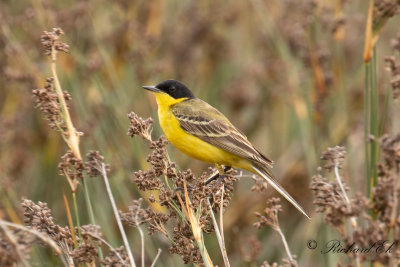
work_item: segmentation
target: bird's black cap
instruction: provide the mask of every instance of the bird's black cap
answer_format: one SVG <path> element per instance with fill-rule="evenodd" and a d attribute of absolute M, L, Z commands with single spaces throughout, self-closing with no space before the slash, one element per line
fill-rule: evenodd
<path fill-rule="evenodd" d="M 176 99 L 183 98 L 195 98 L 194 94 L 185 85 L 179 81 L 170 79 L 172 80 L 166 80 L 160 83 L 155 86 L 143 86 L 143 88 L 151 91 L 158 92 L 163 92 L 168 94 L 172 97 Z"/>

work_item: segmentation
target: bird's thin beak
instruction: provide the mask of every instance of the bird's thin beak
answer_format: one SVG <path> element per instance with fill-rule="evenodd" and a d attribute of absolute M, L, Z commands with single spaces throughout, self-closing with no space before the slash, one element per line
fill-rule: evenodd
<path fill-rule="evenodd" d="M 141 86 L 145 89 L 153 92 L 160 92 L 160 90 L 154 86 Z"/>

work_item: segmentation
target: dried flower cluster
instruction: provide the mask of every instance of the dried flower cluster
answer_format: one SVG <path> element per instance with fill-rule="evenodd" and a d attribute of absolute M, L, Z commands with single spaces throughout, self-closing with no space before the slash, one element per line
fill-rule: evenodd
<path fill-rule="evenodd" d="M 48 31 L 44 31 L 43 35 L 41 35 L 41 41 L 43 46 L 45 50 L 45 54 L 50 56 L 53 52 L 53 48 L 56 51 L 61 51 L 67 53 L 68 53 L 69 49 L 69 46 L 59 40 L 61 35 L 65 34 L 64 33 L 61 28 L 53 28 L 53 31 L 49 32 Z"/>
<path fill-rule="evenodd" d="M 80 227 L 81 238 L 78 237 L 78 229 L 74 228 L 74 234 L 77 241 L 78 247 L 75 248 L 73 235 L 68 227 L 63 227 L 55 223 L 47 204 L 48 203 L 39 202 L 36 204 L 30 200 L 24 199 L 23 198 L 22 205 L 24 212 L 24 223 L 30 228 L 49 236 L 61 249 L 66 261 L 72 264 L 72 262 L 81 263 L 91 263 L 98 259 L 98 254 L 96 246 L 104 241 L 101 237 L 100 227 L 96 225 L 84 225 Z M 123 248 L 119 248 L 114 251 L 110 250 L 109 256 L 104 259 L 104 264 L 111 264 L 107 266 L 123 266 L 128 261 Z M 27 249 L 34 243 L 45 244 L 36 238 L 31 237 L 30 235 L 27 236 L 19 232 L 13 235 L 19 238 L 17 240 L 20 251 Z M 7 247 L 7 243 L 3 243 L 4 239 L 0 234 L 0 256 L 3 248 Z M 16 255 L 9 253 L 8 261 L 12 259 L 16 263 L 19 259 L 15 258 Z M 125 261 L 126 262 L 121 262 L 120 257 Z M 25 238 L 20 240 L 20 236 Z M 9 265 L 1 265 L 4 266 L 11 266 Z"/>
<path fill-rule="evenodd" d="M 268 226 L 274 228 L 272 229 L 277 230 L 279 227 L 278 217 L 278 213 L 282 211 L 282 207 L 279 202 L 280 202 L 280 198 L 270 198 L 267 202 L 267 206 L 264 210 L 264 215 L 261 214 L 257 212 L 254 214 L 258 217 L 259 221 L 255 223 L 254 224 L 255 227 L 260 228 L 264 226 Z"/>
<path fill-rule="evenodd" d="M 251 188 L 251 191 L 256 192 L 262 192 L 266 191 L 268 187 L 268 183 L 262 178 L 258 176 L 254 175 L 253 175 L 250 177 L 254 180 L 254 184 Z"/>
<path fill-rule="evenodd" d="M 82 161 L 83 160 L 78 159 L 70 149 L 66 154 L 61 157 L 61 161 L 58 165 L 58 167 L 60 175 L 65 176 L 70 184 L 71 187 L 73 191 L 75 191 L 79 182 L 78 179 L 82 179 L 83 177 L 84 165 Z"/>
<path fill-rule="evenodd" d="M 288 247 L 286 239 L 280 227 L 278 217 L 278 213 L 282 212 L 282 207 L 279 202 L 280 202 L 280 198 L 271 198 L 267 201 L 267 205 L 264 211 L 264 215 L 257 212 L 254 214 L 258 217 L 258 221 L 252 225 L 258 228 L 265 227 L 265 226 L 270 227 L 275 231 L 279 233 L 287 253 L 289 260 L 283 259 L 282 258 L 283 266 L 287 266 L 296 267 L 298 266 L 295 256 L 291 254 L 289 247 Z M 271 266 L 266 262 L 264 262 L 262 266 Z M 272 266 L 278 266 L 275 262 Z"/>
<path fill-rule="evenodd" d="M 37 205 L 32 201 L 27 199 L 23 199 L 21 204 L 24 211 L 24 223 L 28 226 L 40 232 L 48 234 L 61 248 L 67 252 L 71 251 L 73 247 L 73 241 L 71 233 L 69 227 L 62 227 L 54 223 L 51 211 L 48 207 L 47 203 L 41 202 L 39 201 Z"/>
<path fill-rule="evenodd" d="M 199 263 L 203 262 L 190 227 L 185 223 L 181 223 L 183 211 L 177 212 L 178 208 L 187 201 L 183 193 L 186 184 L 190 200 L 190 207 L 199 214 L 199 225 L 203 232 L 210 233 L 214 231 L 209 212 L 208 200 L 209 200 L 215 213 L 219 210 L 220 204 L 223 197 L 223 207 L 227 207 L 231 199 L 231 193 L 234 187 L 234 182 L 238 179 L 235 176 L 236 172 L 232 169 L 227 170 L 221 177 L 206 184 L 207 179 L 211 176 L 216 173 L 216 169 L 210 168 L 199 177 L 195 177 L 191 170 L 181 171 L 177 169 L 175 163 L 170 162 L 166 149 L 168 142 L 164 136 L 155 141 L 151 140 L 150 132 L 152 121 L 151 119 L 142 119 L 133 112 L 129 114 L 130 124 L 128 135 L 133 137 L 139 135 L 150 142 L 151 153 L 148 155 L 147 160 L 151 165 L 150 169 L 145 171 L 141 170 L 134 172 L 132 180 L 137 185 L 140 190 L 146 191 L 159 190 L 158 199 L 153 196 L 148 201 L 157 202 L 168 209 L 168 213 L 156 213 L 150 208 L 144 209 L 140 208 L 142 200 L 134 201 L 130 207 L 128 212 L 121 213 L 122 220 L 128 224 L 135 227 L 144 223 L 148 223 L 148 229 L 150 234 L 157 231 L 167 236 L 166 225 L 171 222 L 174 225 L 171 238 L 174 241 L 170 249 L 171 253 L 179 254 L 186 264 L 187 262 Z M 159 177 L 164 175 L 166 184 Z M 224 185 L 224 190 L 220 190 L 222 185 Z"/>
<path fill-rule="evenodd" d="M 400 53 L 400 33 L 398 33 L 396 37 L 392 41 L 392 48 L 395 54 L 395 55 L 385 57 L 385 61 L 389 64 L 388 69 L 389 70 L 391 74 L 391 78 L 390 83 L 392 88 L 393 98 L 397 100 L 400 96 L 400 61 L 398 60 L 397 59 L 396 55 L 397 53 L 397 57 Z"/>
<path fill-rule="evenodd" d="M 141 136 L 148 141 L 151 141 L 151 127 L 153 122 L 153 118 L 148 118 L 145 120 L 137 115 L 136 113 L 132 112 L 128 114 L 129 122 L 130 120 L 130 125 L 128 131 L 128 136 L 133 137 L 137 135 Z"/>
<path fill-rule="evenodd" d="M 344 147 L 339 146 L 335 146 L 337 147 L 329 148 L 321 154 L 321 159 L 325 161 L 325 165 L 322 167 L 330 171 L 336 166 L 339 168 L 343 168 L 343 163 L 346 155 L 346 151 Z"/>
<path fill-rule="evenodd" d="M 104 171 L 107 173 L 111 172 L 110 171 L 110 165 L 104 163 L 104 158 L 100 153 L 99 151 L 90 150 L 86 155 L 87 161 L 84 163 L 84 167 L 86 172 L 89 177 L 95 177 L 102 176 L 103 174 L 103 164 L 104 166 Z"/>
<path fill-rule="evenodd" d="M 396 60 L 397 59 L 393 56 L 389 56 L 391 57 L 386 57 L 385 60 L 389 64 L 389 68 L 392 77 L 390 81 L 392 89 L 394 99 L 398 99 L 400 96 L 400 62 Z"/>
<path fill-rule="evenodd" d="M 60 104 L 59 99 L 55 91 L 53 81 L 54 83 L 54 78 L 46 78 L 46 84 L 44 89 L 34 89 L 32 92 L 36 103 L 38 108 L 43 112 L 45 117 L 48 121 L 51 128 L 60 132 L 67 136 L 68 133 L 66 124 L 62 115 L 62 108 Z M 70 94 L 66 91 L 64 91 L 64 98 L 67 104 L 71 99 Z"/>
<path fill-rule="evenodd" d="M 395 0 L 376 0 L 378 1 L 374 1 L 373 18 L 373 29 L 376 33 L 377 32 L 381 29 L 388 19 L 394 16 L 398 11 L 398 7 L 399 9 L 400 5 L 399 1 Z"/>
<path fill-rule="evenodd" d="M 318 174 L 313 176 L 311 187 L 315 195 L 315 199 L 314 203 L 317 207 L 317 211 L 325 214 L 324 218 L 327 224 L 331 225 L 342 236 L 346 247 L 355 246 L 363 248 L 367 248 L 379 241 L 388 240 L 385 244 L 382 244 L 382 248 L 389 249 L 390 245 L 398 239 L 397 233 L 400 229 L 399 198 L 400 187 L 396 181 L 400 174 L 400 135 L 393 137 L 385 135 L 379 139 L 379 142 L 382 152 L 381 161 L 378 165 L 378 180 L 372 191 L 371 201 L 361 194 L 357 192 L 347 201 L 340 187 L 337 180 L 332 181 L 322 175 L 322 168 L 319 167 Z M 347 253 L 351 257 L 355 257 L 359 261 L 369 261 L 378 262 L 392 265 L 400 259 L 400 249 L 396 245 L 390 253 L 377 253 L 376 250 L 369 253 Z M 341 161 L 343 163 L 345 152 L 343 148 L 336 147 L 323 153 L 323 159 L 328 161 L 326 168 L 327 172 L 332 172 L 332 163 Z M 347 193 L 350 188 L 346 188 Z"/>
<path fill-rule="evenodd" d="M 7 229 L 3 228 L 0 232 L 0 266 L 14 266 L 14 264 L 21 261 L 21 260 L 25 260 L 29 259 L 31 246 L 38 241 L 35 236 L 27 232 L 17 229 Z M 7 231 L 7 234 L 2 231 Z"/>
<path fill-rule="evenodd" d="M 138 227 L 145 223 L 149 223 L 148 232 L 150 235 L 157 231 L 163 234 L 168 238 L 168 234 L 165 228 L 166 223 L 168 222 L 169 216 L 166 214 L 156 212 L 150 207 L 146 209 L 141 208 L 142 203 L 143 199 L 133 200 L 131 205 L 129 206 L 128 211 L 124 213 L 120 211 L 121 220 L 129 225 L 134 227 Z"/>
<path fill-rule="evenodd" d="M 114 251 L 110 251 L 108 255 L 100 262 L 107 267 L 121 267 L 130 266 L 126 263 L 129 262 L 129 258 L 124 247 L 122 246 L 118 248 L 117 247 Z M 122 262 L 121 260 L 122 258 Z"/>

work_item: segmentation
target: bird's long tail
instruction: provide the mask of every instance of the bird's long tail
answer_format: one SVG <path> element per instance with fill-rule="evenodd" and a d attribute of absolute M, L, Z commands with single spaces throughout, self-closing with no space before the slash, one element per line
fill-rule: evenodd
<path fill-rule="evenodd" d="M 262 177 L 273 187 L 283 196 L 294 206 L 309 219 L 311 218 L 305 213 L 305 212 L 302 208 L 291 196 L 274 178 L 273 176 L 267 168 L 256 166 L 252 166 L 254 170 L 254 171 Z"/>

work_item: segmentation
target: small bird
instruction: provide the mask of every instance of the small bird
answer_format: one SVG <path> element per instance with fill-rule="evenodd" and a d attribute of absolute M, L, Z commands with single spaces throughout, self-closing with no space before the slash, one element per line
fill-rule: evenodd
<path fill-rule="evenodd" d="M 240 131 L 219 111 L 204 101 L 195 97 L 193 93 L 181 82 L 174 80 L 166 80 L 154 86 L 144 86 L 142 87 L 154 93 L 157 101 L 159 122 L 162 130 L 170 143 L 189 156 L 207 163 L 214 164 L 222 176 L 223 169 L 222 166 L 243 169 L 261 176 L 302 213 L 308 218 L 309 217 L 302 208 L 278 182 L 274 178 L 269 170 L 274 162 L 261 153 L 250 143 L 245 135 Z"/>

